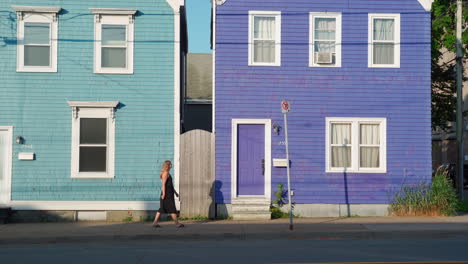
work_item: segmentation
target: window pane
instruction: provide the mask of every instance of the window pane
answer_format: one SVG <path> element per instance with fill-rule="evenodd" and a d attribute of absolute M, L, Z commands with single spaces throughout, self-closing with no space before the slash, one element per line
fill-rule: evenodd
<path fill-rule="evenodd" d="M 316 40 L 335 40 L 336 23 L 336 19 L 334 18 L 315 18 L 315 32 L 314 36 Z"/>
<path fill-rule="evenodd" d="M 343 144 L 343 145 L 352 143 L 351 138 L 351 124 L 332 124 L 331 127 L 331 144 Z"/>
<path fill-rule="evenodd" d="M 107 144 L 107 119 L 103 118 L 80 118 L 80 144 Z"/>
<path fill-rule="evenodd" d="M 102 25 L 102 45 L 109 45 L 126 46 L 126 26 L 122 25 Z"/>
<path fill-rule="evenodd" d="M 373 35 L 374 33 L 373 39 L 376 40 L 385 40 L 390 41 L 394 40 L 394 19 L 374 19 L 374 30 Z"/>
<path fill-rule="evenodd" d="M 377 124 L 361 124 L 360 127 L 360 144 L 371 145 L 379 145 L 380 143 L 380 131 L 379 127 L 381 127 Z"/>
<path fill-rule="evenodd" d="M 101 65 L 101 67 L 118 68 L 126 68 L 126 48 L 102 48 Z"/>
<path fill-rule="evenodd" d="M 275 49 L 276 49 L 275 45 L 275 41 L 254 41 L 254 62 L 263 63 L 274 63 L 275 61 Z"/>
<path fill-rule="evenodd" d="M 380 166 L 379 147 L 361 147 L 360 150 L 360 167 L 367 168 L 379 168 Z"/>
<path fill-rule="evenodd" d="M 50 24 L 46 23 L 25 23 L 24 28 L 24 41 L 25 45 L 32 44 L 43 44 L 48 45 L 50 42 Z"/>
<path fill-rule="evenodd" d="M 332 147 L 331 150 L 331 166 L 335 168 L 346 168 L 351 167 L 351 147 Z"/>
<path fill-rule="evenodd" d="M 254 19 L 254 38 L 256 39 L 260 39 L 275 40 L 276 34 L 275 17 L 259 17 L 255 16 Z"/>
<path fill-rule="evenodd" d="M 79 172 L 106 172 L 107 154 L 107 147 L 80 147 L 79 168 Z"/>
<path fill-rule="evenodd" d="M 314 44 L 315 53 L 316 52 L 329 52 L 334 53 L 335 51 L 335 42 L 317 41 Z"/>
<path fill-rule="evenodd" d="M 390 43 L 374 43 L 373 46 L 373 63 L 376 64 L 394 64 L 394 44 Z"/>
<path fill-rule="evenodd" d="M 24 65 L 27 66 L 50 66 L 50 47 L 48 46 L 24 46 Z"/>

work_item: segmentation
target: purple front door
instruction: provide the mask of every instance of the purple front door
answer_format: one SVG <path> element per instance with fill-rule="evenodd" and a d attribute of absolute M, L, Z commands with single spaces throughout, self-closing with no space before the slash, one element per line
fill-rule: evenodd
<path fill-rule="evenodd" d="M 238 125 L 237 176 L 237 195 L 265 195 L 265 125 L 249 125 Z"/>

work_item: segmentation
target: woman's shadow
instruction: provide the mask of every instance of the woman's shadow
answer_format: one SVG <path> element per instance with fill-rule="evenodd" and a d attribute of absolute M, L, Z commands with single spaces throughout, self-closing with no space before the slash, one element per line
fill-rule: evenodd
<path fill-rule="evenodd" d="M 223 184 L 220 180 L 215 180 L 212 184 L 210 191 L 211 203 L 209 209 L 209 218 L 212 219 L 222 219 L 227 218 L 228 214 L 226 204 L 222 203 L 217 204 L 217 201 L 224 201 L 223 193 L 221 192 L 221 188 Z"/>

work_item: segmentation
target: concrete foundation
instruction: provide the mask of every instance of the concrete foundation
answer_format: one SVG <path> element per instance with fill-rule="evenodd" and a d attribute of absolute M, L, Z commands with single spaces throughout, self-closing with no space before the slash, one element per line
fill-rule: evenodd
<path fill-rule="evenodd" d="M 52 211 L 30 210 L 12 210 L 8 222 L 18 223 L 37 222 L 62 222 L 85 221 L 97 221 L 120 222 L 131 222 L 152 221 L 157 211 Z M 165 220 L 164 215 L 161 220 Z"/>
<path fill-rule="evenodd" d="M 351 205 L 343 204 L 296 204 L 293 211 L 294 215 L 301 217 L 338 217 L 361 216 L 389 216 L 389 210 L 388 212 L 389 205 L 385 204 L 349 204 Z M 232 204 L 216 204 L 217 212 L 217 218 L 227 218 L 232 217 Z M 288 207 L 285 206 L 281 209 L 285 212 L 288 212 Z"/>

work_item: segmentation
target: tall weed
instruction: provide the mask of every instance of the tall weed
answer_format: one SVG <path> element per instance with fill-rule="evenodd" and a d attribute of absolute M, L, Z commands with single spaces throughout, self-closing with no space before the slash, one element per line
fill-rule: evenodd
<path fill-rule="evenodd" d="M 444 170 L 438 169 L 432 180 L 432 184 L 426 183 L 422 183 L 410 186 L 403 186 L 401 190 L 395 193 L 393 198 L 393 202 L 390 206 L 390 210 L 393 215 L 402 216 L 448 216 L 455 215 L 458 203 L 457 196 L 451 181 Z"/>

